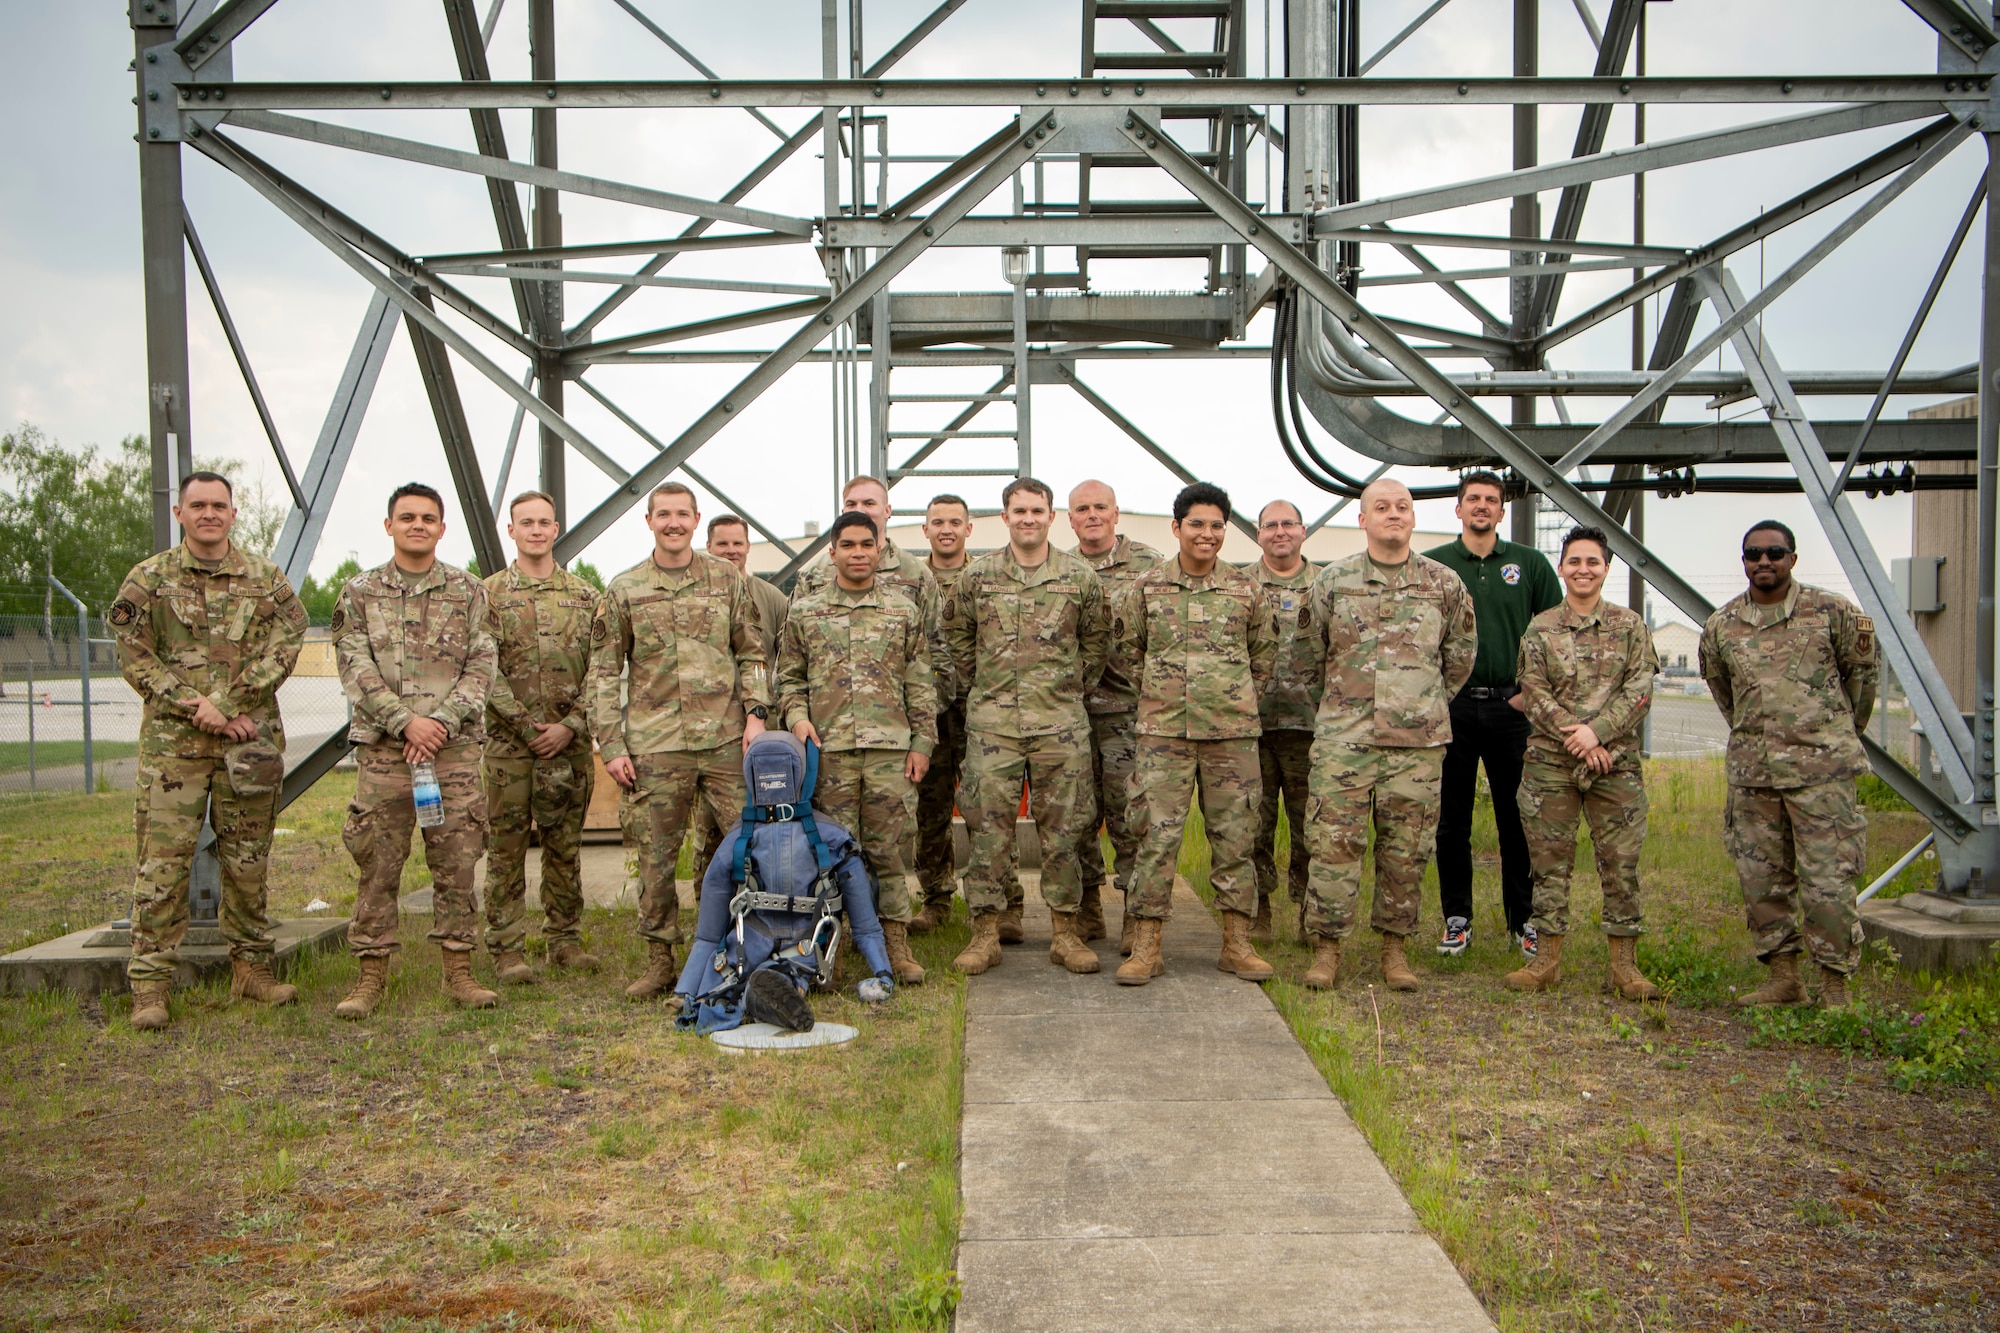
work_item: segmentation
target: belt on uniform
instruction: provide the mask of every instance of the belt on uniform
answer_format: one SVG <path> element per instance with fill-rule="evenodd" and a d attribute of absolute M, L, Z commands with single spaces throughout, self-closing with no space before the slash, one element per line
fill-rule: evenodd
<path fill-rule="evenodd" d="M 1467 686 L 1462 692 L 1463 697 L 1477 701 L 1505 701 L 1520 693 L 1520 688 L 1516 683 L 1498 687 Z"/>

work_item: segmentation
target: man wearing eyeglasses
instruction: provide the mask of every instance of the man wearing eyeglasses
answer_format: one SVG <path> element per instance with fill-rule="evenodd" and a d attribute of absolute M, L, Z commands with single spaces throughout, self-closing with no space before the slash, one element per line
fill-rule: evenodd
<path fill-rule="evenodd" d="M 1860 736 L 1872 710 L 1879 674 L 1873 621 L 1845 599 L 1793 580 L 1797 542 L 1786 524 L 1765 520 L 1744 534 L 1742 555 L 1749 588 L 1709 617 L 1699 645 L 1700 671 L 1729 724 L 1725 842 L 1738 867 L 1748 924 L 1759 958 L 1770 970 L 1765 984 L 1736 1001 L 1747 1006 L 1801 1003 L 1808 998 L 1798 970 L 1799 953 L 1809 951 L 1820 972 L 1822 1006 L 1833 1010 L 1847 1005 L 1846 979 L 1858 965 L 1863 938 L 1854 884 L 1864 865 L 1866 826 L 1853 780 L 1869 768 Z"/>
<path fill-rule="evenodd" d="M 1252 859 L 1258 894 L 1257 912 L 1249 936 L 1254 943 L 1270 943 L 1273 937 L 1271 900 L 1283 874 L 1302 935 L 1309 862 L 1304 833 L 1311 751 L 1322 673 L 1316 660 L 1297 660 L 1296 641 L 1313 625 L 1309 594 L 1317 567 L 1303 557 L 1305 528 L 1300 511 L 1290 501 L 1271 500 L 1259 514 L 1257 540 L 1263 555 L 1243 569 L 1259 587 L 1274 621 L 1278 642 L 1277 664 L 1259 699 L 1262 731 L 1258 746 L 1262 785 L 1258 833 Z M 1285 808 L 1290 836 L 1286 867 L 1276 865 L 1275 836 L 1281 801 Z"/>

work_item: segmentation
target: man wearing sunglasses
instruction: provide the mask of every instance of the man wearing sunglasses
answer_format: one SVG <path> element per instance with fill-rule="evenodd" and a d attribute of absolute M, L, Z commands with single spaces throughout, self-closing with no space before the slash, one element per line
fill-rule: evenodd
<path fill-rule="evenodd" d="M 1847 600 L 1793 580 L 1797 543 L 1786 524 L 1765 520 L 1744 535 L 1742 557 L 1749 588 L 1709 617 L 1699 646 L 1700 671 L 1731 727 L 1727 753 L 1726 842 L 1738 868 L 1749 928 L 1760 960 L 1770 969 L 1765 984 L 1737 1000 L 1740 1005 L 1796 1004 L 1808 999 L 1797 968 L 1801 950 L 1809 950 L 1820 971 L 1822 1006 L 1837 1009 L 1847 1004 L 1846 979 L 1858 965 L 1862 940 L 1854 883 L 1864 864 L 1866 827 L 1853 780 L 1869 766 L 1859 737 L 1873 706 L 1879 672 L 1873 622 Z"/>

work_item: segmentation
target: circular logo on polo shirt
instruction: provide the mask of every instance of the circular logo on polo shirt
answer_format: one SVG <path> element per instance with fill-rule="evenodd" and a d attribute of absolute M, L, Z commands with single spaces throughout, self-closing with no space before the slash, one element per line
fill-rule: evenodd
<path fill-rule="evenodd" d="M 1510 585 L 1518 584 L 1522 576 L 1522 569 L 1520 565 L 1515 563 L 1509 563 L 1502 567 L 1501 574 L 1504 582 Z"/>

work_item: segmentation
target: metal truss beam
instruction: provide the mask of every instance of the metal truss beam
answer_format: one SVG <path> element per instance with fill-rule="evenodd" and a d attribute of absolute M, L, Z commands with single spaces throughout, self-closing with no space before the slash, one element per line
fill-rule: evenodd
<path fill-rule="evenodd" d="M 184 33 L 175 44 L 175 52 L 192 68 L 197 69 L 223 50 L 253 23 L 276 4 L 278 0 L 224 0 L 211 13 Z"/>
<path fill-rule="evenodd" d="M 592 284 L 828 297 L 832 289 L 825 286 L 751 281 L 747 280 L 664 277 L 567 269 L 548 269 L 525 265 L 456 265 L 444 271 L 470 276 L 493 277 L 543 284 Z M 427 271 L 441 271 L 426 264 Z"/>
<path fill-rule="evenodd" d="M 717 403 L 687 428 L 667 451 L 652 461 L 557 540 L 557 555 L 565 560 L 589 545 L 621 515 L 723 428 L 738 410 L 748 406 L 826 336 L 827 332 L 862 309 L 873 295 L 928 247 L 932 238 L 919 231 L 892 246 L 827 304 L 818 319 L 796 332 Z M 1017 125 L 1017 138 L 997 152 L 990 152 L 972 179 L 932 213 L 934 233 L 945 231 L 1037 154 L 1039 133 L 1045 135 L 1057 129 L 1058 117 L 1051 112 L 1032 125 Z"/>
<path fill-rule="evenodd" d="M 1976 63 L 1997 40 L 1985 5 L 1967 5 L 1960 0 L 1903 0 L 1907 7 L 1937 32 L 1941 39 L 1951 44 Z"/>
<path fill-rule="evenodd" d="M 1180 245 L 1203 248 L 1234 243 L 1234 234 L 1214 218 L 1197 213 L 1127 214 L 1050 214 L 1045 215 L 977 216 L 966 219 L 933 243 L 943 247 L 1089 246 L 1094 247 Z M 900 213 L 882 218 L 827 218 L 821 226 L 827 245 L 884 248 L 925 225 L 925 218 Z M 1294 241 L 1305 240 L 1305 220 L 1299 215 L 1271 215 L 1268 225 L 1287 228 Z"/>
<path fill-rule="evenodd" d="M 1202 480 L 1182 464 L 1092 388 L 1078 378 L 1073 367 L 1058 361 L 1057 373 L 1068 386 L 1186 486 Z M 1256 522 L 1233 507 L 1229 516 L 1231 523 L 1254 540 L 1257 533 Z"/>
<path fill-rule="evenodd" d="M 464 109 L 469 107 L 594 109 L 783 107 L 841 109 L 853 107 L 1061 107 L 1065 104 L 1207 110 L 1227 106 L 1295 105 L 1780 104 L 1906 103 L 1941 111 L 1943 102 L 1975 91 L 1958 79 L 1934 75 L 1595 78 L 1371 78 L 957 79 L 899 80 L 875 79 L 497 82 L 472 88 L 460 82 L 259 81 L 201 85 L 211 97 L 218 86 L 231 106 L 262 110 Z M 182 110 L 199 110 L 195 83 L 183 84 Z M 1987 90 L 1987 76 L 1975 75 L 1963 82 Z"/>
<path fill-rule="evenodd" d="M 463 81 L 488 82 L 492 78 L 486 55 L 489 32 L 481 27 L 471 0 L 443 0 L 443 10 Z M 511 248 L 526 248 L 530 242 L 519 196 L 512 183 L 489 175 L 486 184 L 500 245 Z M 475 109 L 469 112 L 477 151 L 482 156 L 503 159 L 509 158 L 501 115 L 494 109 Z M 521 329 L 543 344 L 555 341 L 544 317 L 546 307 L 538 300 L 539 293 L 519 281 L 512 286 Z M 490 21 L 497 21 L 500 0 L 496 0 Z"/>
<path fill-rule="evenodd" d="M 1943 774 L 1962 804 L 1976 800 L 1972 735 L 1912 621 L 1903 614 L 1888 574 L 1867 539 L 1846 495 L 1832 491 L 1833 470 L 1756 319 L 1736 322 L 1733 342 L 1739 359 L 1756 384 L 1785 452 L 1863 610 L 1874 619 L 1887 663 L 1904 686 L 1916 718 L 1929 738 Z M 1725 268 L 1696 274 L 1708 300 L 1723 314 L 1732 318 L 1750 307 Z"/>
<path fill-rule="evenodd" d="M 520 163 L 342 126 L 267 112 L 233 110 L 226 121 L 236 127 L 502 180 L 681 214 L 803 236 L 812 234 L 812 221 L 757 209 L 752 209 L 541 166 Z"/>
<path fill-rule="evenodd" d="M 466 527 L 482 572 L 489 575 L 508 567 L 475 449 L 445 344 L 408 311 L 405 315 L 419 371 L 426 391 Z"/>

